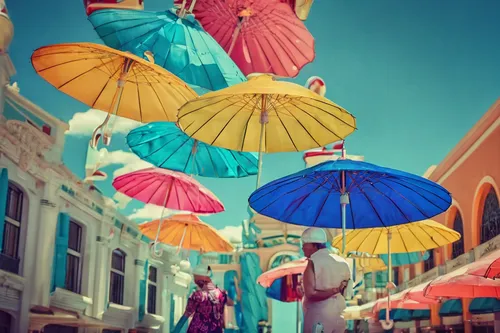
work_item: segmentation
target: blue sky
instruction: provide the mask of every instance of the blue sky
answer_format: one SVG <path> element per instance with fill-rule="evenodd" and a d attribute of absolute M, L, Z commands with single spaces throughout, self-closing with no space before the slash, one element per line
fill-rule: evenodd
<path fill-rule="evenodd" d="M 359 131 L 347 138 L 348 153 L 364 155 L 367 161 L 421 175 L 430 165 L 438 163 L 494 102 L 500 95 L 500 45 L 498 41 L 500 22 L 495 15 L 500 11 L 500 2 L 492 0 L 473 1 L 469 0 L 440 1 L 394 0 L 362 1 L 316 0 L 306 24 L 316 39 L 316 60 L 304 68 L 295 81 L 301 85 L 312 75 L 322 76 L 327 84 L 327 97 L 346 108 L 357 117 Z M 75 113 L 88 111 L 88 107 L 59 92 L 36 74 L 30 63 L 30 55 L 38 47 L 50 44 L 66 42 L 101 42 L 86 17 L 82 1 L 66 1 L 57 6 L 52 2 L 29 0 L 20 1 L 6 0 L 15 28 L 15 35 L 10 52 L 18 73 L 12 80 L 19 81 L 21 93 L 58 118 L 68 122 Z M 217 228 L 239 224 L 246 215 L 246 199 L 254 188 L 255 177 L 243 179 L 220 179 L 198 178 L 201 182 L 213 191 L 225 204 L 226 212 L 205 218 Z M 265 155 L 263 177 L 264 183 L 304 168 L 301 152 Z M 70 135 L 67 139 L 64 161 L 80 178 L 84 175 L 84 155 L 89 135 L 79 136 Z M 146 10 L 162 10 L 170 7 L 171 2 L 163 0 L 145 0 Z M 123 135 L 115 135 L 110 150 L 128 150 Z M 109 181 L 97 184 L 108 196 L 114 193 Z M 133 202 L 123 211 L 127 215 L 143 205 Z M 110 175 L 121 165 L 111 165 L 105 169 Z"/>
<path fill-rule="evenodd" d="M 348 138 L 348 153 L 364 155 L 367 161 L 421 175 L 430 165 L 439 163 L 451 149 L 500 96 L 500 45 L 497 40 L 500 33 L 500 2 L 495 0 L 468 1 L 394 0 L 316 0 L 309 18 L 306 24 L 316 39 L 316 61 L 305 67 L 295 82 L 302 84 L 312 75 L 322 76 L 327 84 L 327 97 L 346 108 L 357 117 L 359 131 Z M 58 1 L 6 0 L 15 28 L 15 36 L 9 52 L 18 71 L 13 81 L 18 81 L 22 94 L 58 118 L 68 122 L 75 113 L 88 111 L 88 107 L 59 92 L 35 74 L 30 63 L 30 55 L 38 46 L 66 42 L 90 42 L 101 43 L 87 19 L 81 1 Z M 225 204 L 226 212 L 205 219 L 217 228 L 239 224 L 246 215 L 246 199 L 255 187 L 255 177 L 233 180 L 199 178 L 201 182 L 215 193 Z M 264 159 L 263 183 L 299 170 L 304 167 L 301 153 L 269 154 Z M 72 171 L 80 177 L 84 175 L 84 153 L 89 137 L 70 135 L 67 139 L 64 161 Z M 170 7 L 170 0 L 145 0 L 146 10 L 162 10 Z M 123 135 L 115 135 L 110 150 L 127 150 Z M 288 317 L 275 316 L 274 328 L 289 324 Z M 114 193 L 109 181 L 98 185 L 110 197 Z M 123 212 L 128 215 L 142 204 L 133 203 Z M 110 174 L 122 165 L 111 165 L 105 169 Z"/>

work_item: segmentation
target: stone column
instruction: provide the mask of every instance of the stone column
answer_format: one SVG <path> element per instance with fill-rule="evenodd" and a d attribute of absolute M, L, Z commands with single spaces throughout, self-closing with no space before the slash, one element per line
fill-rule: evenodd
<path fill-rule="evenodd" d="M 34 292 L 32 296 L 32 304 L 41 306 L 48 307 L 50 302 L 50 295 L 51 275 L 53 262 L 56 231 L 58 219 L 60 198 L 58 196 L 58 194 L 61 182 L 56 179 L 53 171 L 49 170 L 52 174 L 44 188 L 43 197 L 40 203 L 40 212 L 38 217 L 39 225 L 38 229 L 36 258 L 35 265 L 36 277 L 33 281 L 34 287 Z"/>
<path fill-rule="evenodd" d="M 107 290 L 108 290 L 110 271 L 110 253 L 109 242 L 101 232 L 100 235 L 96 237 L 96 249 L 95 280 L 93 294 L 93 310 L 92 314 L 95 318 L 102 319 L 103 313 L 107 310 L 105 308 L 108 298 Z"/>

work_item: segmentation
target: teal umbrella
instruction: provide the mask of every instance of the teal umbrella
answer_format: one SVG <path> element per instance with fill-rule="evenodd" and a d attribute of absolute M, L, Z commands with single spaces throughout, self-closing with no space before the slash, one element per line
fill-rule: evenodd
<path fill-rule="evenodd" d="M 149 51 L 153 54 L 155 63 L 176 75 L 189 84 L 213 91 L 246 81 L 246 78 L 222 47 L 205 31 L 192 15 L 179 17 L 173 9 L 168 11 L 158 12 L 107 9 L 94 12 L 89 16 L 89 20 L 102 40 L 106 45 L 116 49 L 129 52 L 142 57 Z"/>
<path fill-rule="evenodd" d="M 179 129 L 175 123 L 167 122 L 154 122 L 132 130 L 127 137 L 127 142 L 131 150 L 142 159 L 158 167 L 206 177 L 223 178 L 239 178 L 258 174 L 258 155 L 253 153 L 234 151 L 209 145 L 191 138 Z"/>

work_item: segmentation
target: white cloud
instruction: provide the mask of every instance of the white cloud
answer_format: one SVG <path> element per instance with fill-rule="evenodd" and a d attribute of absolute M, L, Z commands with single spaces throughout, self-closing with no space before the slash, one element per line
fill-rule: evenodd
<path fill-rule="evenodd" d="M 132 153 L 120 150 L 116 150 L 102 155 L 103 157 L 100 163 L 99 169 L 111 165 L 119 165 L 123 166 L 114 171 L 113 176 L 114 178 L 127 173 L 147 168 L 153 167 L 153 165 L 140 159 L 138 156 Z M 104 147 L 101 151 L 105 149 Z"/>
<path fill-rule="evenodd" d="M 134 210 L 132 214 L 127 217 L 133 220 L 158 220 L 162 215 L 162 211 L 164 217 L 167 217 L 174 214 L 190 213 L 188 212 L 177 211 L 166 208 L 163 211 L 162 207 L 150 204 L 146 204 L 144 207 Z"/>
<path fill-rule="evenodd" d="M 218 229 L 219 233 L 232 243 L 238 244 L 237 243 L 242 243 L 242 226 L 227 226 L 222 229 Z"/>
<path fill-rule="evenodd" d="M 77 136 L 84 136 L 91 135 L 96 127 L 103 123 L 106 117 L 107 113 L 96 109 L 89 109 L 88 111 L 74 114 L 72 118 L 68 123 L 69 125 L 69 129 L 65 134 Z M 141 125 L 141 123 L 121 117 L 112 116 L 111 122 L 114 119 L 113 133 L 127 133 L 131 130 Z"/>

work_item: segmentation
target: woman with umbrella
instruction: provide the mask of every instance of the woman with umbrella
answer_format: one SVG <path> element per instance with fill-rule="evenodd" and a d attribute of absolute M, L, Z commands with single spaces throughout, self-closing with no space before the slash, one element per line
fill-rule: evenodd
<path fill-rule="evenodd" d="M 223 333 L 224 329 L 224 310 L 226 304 L 232 307 L 233 301 L 227 297 L 227 292 L 215 286 L 211 279 L 211 267 L 205 264 L 200 264 L 194 269 L 193 273 L 194 281 L 199 289 L 193 292 L 189 299 L 184 313 L 172 332 L 179 333 L 182 329 L 189 318 L 193 316 L 188 328 L 187 333 L 196 333 L 200 332 L 215 333 Z"/>

